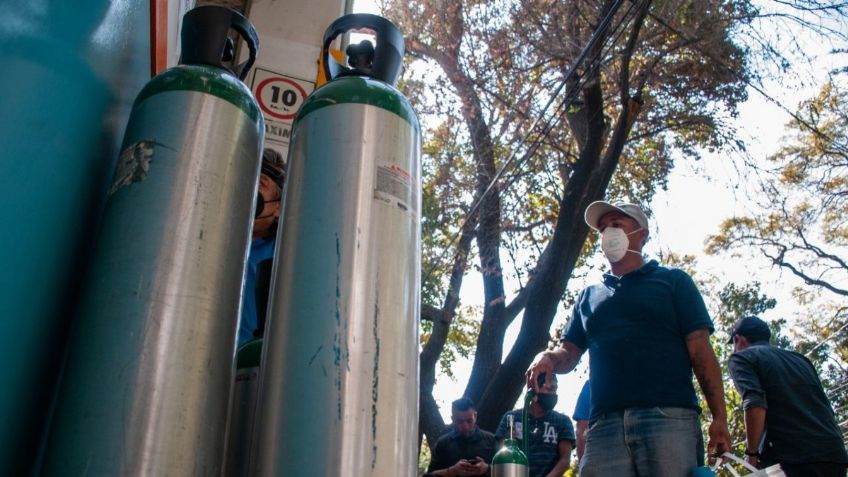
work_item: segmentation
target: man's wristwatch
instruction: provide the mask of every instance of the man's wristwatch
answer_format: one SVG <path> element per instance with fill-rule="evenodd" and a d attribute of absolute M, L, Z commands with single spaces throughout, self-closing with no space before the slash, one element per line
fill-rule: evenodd
<path fill-rule="evenodd" d="M 759 457 L 761 453 L 757 452 L 752 452 L 747 449 L 745 451 L 745 455 L 753 457 Z"/>

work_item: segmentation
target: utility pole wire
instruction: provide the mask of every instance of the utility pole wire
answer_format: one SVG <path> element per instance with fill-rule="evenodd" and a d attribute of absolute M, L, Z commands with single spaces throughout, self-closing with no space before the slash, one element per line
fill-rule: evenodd
<path fill-rule="evenodd" d="M 567 72 L 550 98 L 540 112 L 538 117 L 533 121 L 526 134 L 521 138 L 504 164 L 497 172 L 484 191 L 475 201 L 467 213 L 462 223 L 436 261 L 439 262 L 455 243 L 461 232 L 476 213 L 485 198 L 495 186 L 506 169 L 510 166 L 517 156 L 517 152 L 527 141 L 549 109 L 567 84 L 569 80 L 575 76 L 577 70 L 585 60 L 589 52 L 609 26 L 624 0 L 618 0 L 613 6 L 598 26 L 587 44 L 582 50 Z M 531 144 L 518 163 L 518 167 L 529 159 L 538 148 L 542 138 L 547 134 L 548 128 L 555 119 L 556 115 L 545 120 L 542 132 Z M 565 100 L 557 109 L 570 106 L 570 102 L 574 99 L 571 95 L 567 95 Z M 422 282 L 427 281 L 438 266 L 435 263 L 425 276 Z M 633 2 L 625 17 L 633 10 L 635 2 Z M 616 29 L 624 23 L 623 19 Z M 579 91 L 579 87 L 574 89 Z"/>
<path fill-rule="evenodd" d="M 816 350 L 835 337 L 840 335 L 840 333 L 848 327 L 848 322 L 846 322 L 840 329 L 833 333 L 829 336 L 821 341 L 817 344 L 804 355 L 808 357 Z"/>
<path fill-rule="evenodd" d="M 773 103 L 817 136 L 834 145 L 839 153 L 848 154 L 848 150 L 827 134 L 819 129 L 808 121 L 789 109 L 781 102 L 764 91 L 762 88 L 746 78 L 733 68 L 729 66 L 721 59 L 711 52 L 705 50 L 697 46 L 697 42 L 669 24 L 668 22 L 653 13 L 649 12 L 648 15 L 660 24 L 687 42 L 691 44 L 692 48 L 709 58 L 725 70 L 735 76 L 749 87 L 753 89 L 769 102 Z"/>

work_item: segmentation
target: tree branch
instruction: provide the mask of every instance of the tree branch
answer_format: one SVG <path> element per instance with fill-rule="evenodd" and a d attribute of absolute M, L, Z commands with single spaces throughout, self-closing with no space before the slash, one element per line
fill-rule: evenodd
<path fill-rule="evenodd" d="M 783 259 L 783 253 L 780 253 L 776 256 L 771 256 L 763 249 L 763 255 L 770 259 L 775 265 L 787 269 L 795 275 L 803 280 L 806 284 L 820 287 L 842 296 L 848 296 L 848 290 L 838 288 L 823 280 L 812 278 L 792 264 Z"/>

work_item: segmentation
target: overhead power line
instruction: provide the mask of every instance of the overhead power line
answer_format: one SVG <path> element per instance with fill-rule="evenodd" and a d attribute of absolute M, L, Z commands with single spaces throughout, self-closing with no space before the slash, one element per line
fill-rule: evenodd
<path fill-rule="evenodd" d="M 805 356 L 809 357 L 812 353 L 825 344 L 829 341 L 838 336 L 841 336 L 842 331 L 848 328 L 848 322 L 846 322 L 840 329 L 830 335 L 822 340 L 807 352 Z"/>
<path fill-rule="evenodd" d="M 847 387 L 848 387 L 848 379 L 842 379 L 844 380 L 839 383 L 837 383 L 834 387 L 829 390 L 829 396 L 828 394 L 829 399 L 831 399 L 839 392 Z"/>
<path fill-rule="evenodd" d="M 584 74 L 578 81 L 578 85 L 570 91 L 550 116 L 546 117 L 548 110 L 558 98 L 566 86 L 575 76 L 578 69 L 582 66 L 591 50 L 606 32 L 624 1 L 618 0 L 611 7 L 607 14 L 595 30 L 589 41 L 569 68 L 561 81 L 523 136 L 519 140 L 502 166 L 496 173 L 482 193 L 472 204 L 461 225 L 452 236 L 443 252 L 436 260 L 437 264 L 452 247 L 470 220 L 474 216 L 484 200 L 496 185 L 504 173 L 516 159 L 517 153 L 525 145 L 540 123 L 543 125 L 533 142 L 530 143 L 516 166 L 521 167 L 535 152 L 552 127 L 560 111 L 570 106 L 579 92 L 588 74 Z M 613 31 L 614 33 L 625 24 L 625 20 L 637 6 L 651 0 L 641 0 L 637 2 L 632 2 L 629 9 Z M 434 264 L 425 276 L 424 281 L 428 280 L 438 265 Z M 599 67 L 599 62 L 593 62 L 586 70 Z M 607 38 L 618 38 L 615 34 Z"/>
<path fill-rule="evenodd" d="M 563 112 L 573 105 L 588 78 L 592 78 L 601 66 L 606 55 L 616 48 L 616 44 L 627 31 L 620 26 L 626 25 L 631 17 L 642 5 L 650 2 L 645 0 L 631 2 L 629 9 L 622 16 L 618 24 L 613 28 L 612 33 L 605 42 L 600 53 L 595 58 L 584 70 L 584 74 L 579 78 L 578 82 L 571 90 L 567 92 L 565 97 L 556 108 L 528 150 L 513 169 L 512 177 L 508 179 L 503 190 L 506 190 L 521 177 L 520 172 L 524 165 L 536 153 L 542 142 L 555 127 L 560 125 Z"/>
<path fill-rule="evenodd" d="M 844 153 L 848 153 L 848 151 L 834 139 L 829 135 L 796 113 L 785 106 L 782 102 L 765 92 L 761 87 L 742 75 L 737 69 L 730 66 L 723 60 L 710 51 L 704 49 L 697 46 L 698 42 L 671 25 L 665 20 L 650 11 L 648 15 L 660 24 L 673 33 L 692 45 L 692 48 L 710 59 L 726 71 L 736 77 L 746 85 L 757 92 L 768 101 L 777 106 L 814 134 L 832 144 L 840 151 Z"/>

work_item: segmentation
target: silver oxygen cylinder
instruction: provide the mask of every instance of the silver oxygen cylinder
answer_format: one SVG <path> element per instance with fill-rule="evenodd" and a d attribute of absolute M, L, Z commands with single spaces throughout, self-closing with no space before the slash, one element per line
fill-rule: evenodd
<path fill-rule="evenodd" d="M 297 113 L 290 148 L 284 207 L 260 369 L 260 387 L 250 476 L 364 477 L 415 476 L 417 469 L 419 288 L 420 280 L 420 132 L 417 119 L 408 102 L 394 87 L 403 55 L 403 39 L 394 25 L 379 16 L 359 14 L 342 17 L 331 25 L 324 37 L 324 59 L 330 43 L 338 35 L 350 29 L 368 28 L 376 32 L 377 46 L 348 49 L 352 69 L 326 70 L 331 81 L 314 92 Z"/>
<path fill-rule="evenodd" d="M 237 320 L 254 211 L 264 126 L 260 110 L 248 88 L 241 82 L 256 54 L 258 42 L 254 28 L 243 16 L 222 7 L 201 7 L 188 12 L 183 19 L 181 64 L 158 75 L 139 93 L 131 113 L 91 267 L 84 289 L 45 451 L 42 476 L 217 476 L 221 473 Z M 244 37 L 250 50 L 250 60 L 234 68 L 240 76 L 224 68 L 223 63 L 231 54 L 230 28 Z"/>

